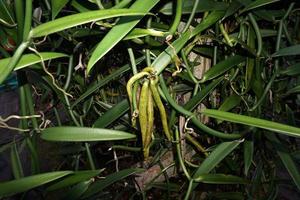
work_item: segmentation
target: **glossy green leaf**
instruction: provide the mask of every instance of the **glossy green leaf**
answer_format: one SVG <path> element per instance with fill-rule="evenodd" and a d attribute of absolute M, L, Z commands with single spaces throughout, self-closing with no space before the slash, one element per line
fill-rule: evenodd
<path fill-rule="evenodd" d="M 203 77 L 201 80 L 201 82 L 204 82 L 212 79 L 221 75 L 233 67 L 245 61 L 246 59 L 245 57 L 237 55 L 230 57 L 225 60 L 222 61 L 211 67 L 208 71 L 204 73 Z"/>
<path fill-rule="evenodd" d="M 280 71 L 280 74 L 285 75 L 293 76 L 298 75 L 300 74 L 300 63 L 295 63 L 297 64 L 292 65 L 285 69 Z"/>
<path fill-rule="evenodd" d="M 223 10 L 224 11 L 228 6 L 228 4 L 224 2 L 217 2 L 213 0 L 201 0 L 197 7 L 196 12 L 197 13 L 209 11 Z M 194 0 L 184 0 L 183 3 L 182 10 L 182 14 L 190 14 L 192 11 L 194 4 Z M 166 4 L 161 8 L 160 12 L 166 15 L 172 15 L 174 12 L 173 8 L 173 4 L 174 3 L 170 2 Z"/>
<path fill-rule="evenodd" d="M 251 141 L 245 140 L 244 145 L 244 174 L 247 176 L 249 170 L 252 163 L 253 156 L 254 152 L 254 145 L 253 141 Z"/>
<path fill-rule="evenodd" d="M 113 10 L 109 9 L 108 10 L 104 10 L 92 11 L 81 13 L 71 15 L 59 18 L 42 24 L 32 29 L 30 33 L 30 37 L 35 38 L 44 36 L 64 30 L 73 27 L 87 23 L 115 17 L 126 16 L 130 16 L 145 15 L 145 13 L 141 12 L 131 9 L 117 9 Z"/>
<path fill-rule="evenodd" d="M 127 99 L 124 99 L 119 103 L 114 106 L 97 119 L 93 125 L 93 127 L 98 128 L 104 128 L 106 127 L 119 118 L 126 113 L 129 109 L 129 104 Z"/>
<path fill-rule="evenodd" d="M 83 127 L 67 127 L 61 126 L 63 127 L 54 127 L 48 128 L 42 131 L 41 138 L 45 140 L 52 141 L 63 141 L 74 142 L 95 141 L 103 141 L 122 140 L 131 139 L 137 137 L 134 135 L 126 132 L 114 130 L 106 129 L 95 128 Z"/>
<path fill-rule="evenodd" d="M 56 17 L 63 7 L 67 4 L 69 0 L 51 0 L 51 6 L 52 16 L 52 20 L 56 18 Z"/>
<path fill-rule="evenodd" d="M 248 11 L 254 9 L 255 9 L 262 6 L 273 3 L 280 1 L 281 0 L 258 0 L 254 1 L 249 4 L 244 8 L 242 12 Z"/>
<path fill-rule="evenodd" d="M 74 185 L 74 184 L 88 180 L 100 174 L 105 169 L 101 169 L 99 170 L 94 170 L 78 171 L 71 175 L 52 185 L 47 188 L 47 191 L 51 191 L 67 187 L 68 186 Z"/>
<path fill-rule="evenodd" d="M 125 169 L 114 173 L 107 176 L 103 179 L 98 180 L 93 183 L 86 192 L 85 194 L 84 192 L 83 198 L 86 198 L 91 197 L 91 196 L 96 194 L 112 184 L 125 178 L 129 176 L 134 174 L 143 172 L 145 170 L 143 169 L 135 168 L 131 168 L 129 169 Z"/>
<path fill-rule="evenodd" d="M 300 128 L 295 127 L 279 123 L 266 120 L 247 116 L 238 114 L 210 109 L 206 109 L 202 111 L 203 114 L 208 116 L 211 117 L 223 120 L 232 122 L 246 125 L 264 129 L 272 131 L 286 135 L 294 137 L 300 137 Z"/>
<path fill-rule="evenodd" d="M 269 134 L 265 136 L 272 142 L 272 143 L 276 149 L 277 153 L 293 180 L 298 189 L 299 191 L 300 189 L 300 173 L 299 169 L 298 164 L 295 163 L 291 155 L 288 150 L 274 134 Z"/>
<path fill-rule="evenodd" d="M 18 70 L 41 62 L 41 57 L 35 54 L 24 54 L 22 56 L 14 69 L 14 70 Z M 40 54 L 42 57 L 44 61 L 65 57 L 68 57 L 68 55 L 66 54 L 54 52 L 40 52 Z M 5 66 L 10 62 L 11 58 L 0 59 L 0 66 Z"/>
<path fill-rule="evenodd" d="M 292 46 L 280 49 L 280 50 L 270 56 L 275 57 L 286 56 L 299 55 L 300 53 L 300 45 L 295 45 L 293 46 Z"/>
<path fill-rule="evenodd" d="M 92 68 L 96 63 L 98 61 L 109 51 L 120 41 L 134 28 L 143 17 L 144 16 L 139 16 L 131 17 L 133 16 L 129 17 L 125 17 L 121 18 L 118 22 L 106 35 L 96 47 L 92 54 L 88 63 L 87 70 L 89 72 L 90 72 Z M 148 13 L 159 1 L 160 0 L 137 0 L 130 8 L 129 10 L 133 10 L 136 12 L 144 13 L 144 15 Z"/>
<path fill-rule="evenodd" d="M 229 142 L 224 142 L 218 145 L 216 149 L 211 153 L 209 155 L 201 164 L 199 168 L 196 171 L 193 176 L 193 178 L 196 178 L 204 174 L 207 174 L 213 169 L 229 154 L 242 142 L 240 141 L 233 141 Z"/>
<path fill-rule="evenodd" d="M 220 174 L 203 174 L 194 178 L 194 181 L 199 182 L 211 184 L 249 184 L 250 182 L 249 180 L 236 176 L 232 175 Z"/>
<path fill-rule="evenodd" d="M 52 172 L 34 175 L 15 180 L 0 183 L 0 197 L 3 197 L 12 195 L 26 191 L 45 184 L 73 173 L 72 171 L 59 171 L 55 172 Z"/>

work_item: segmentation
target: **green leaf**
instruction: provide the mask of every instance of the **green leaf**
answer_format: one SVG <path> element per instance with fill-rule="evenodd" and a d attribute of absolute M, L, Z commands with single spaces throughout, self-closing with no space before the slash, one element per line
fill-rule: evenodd
<path fill-rule="evenodd" d="M 98 61 L 109 51 L 120 41 L 134 28 L 143 17 L 144 16 L 136 16 L 134 17 L 125 17 L 121 18 L 118 22 L 106 35 L 96 47 L 92 54 L 88 63 L 87 70 L 89 73 L 93 67 L 96 63 Z M 137 0 L 130 8 L 129 10 L 133 10 L 136 12 L 144 13 L 144 15 L 152 9 L 159 1 L 160 0 Z"/>
<path fill-rule="evenodd" d="M 264 129 L 272 131 L 286 135 L 294 137 L 300 137 L 300 128 L 295 127 L 279 123 L 266 120 L 247 116 L 243 115 L 226 112 L 210 109 L 206 109 L 202 111 L 202 114 L 207 115 L 207 116 L 219 119 L 232 122 L 246 125 Z"/>
<path fill-rule="evenodd" d="M 77 171 L 73 174 L 56 183 L 52 185 L 47 188 L 47 191 L 51 191 L 67 187 L 75 184 L 80 182 L 88 180 L 100 174 L 105 169 L 102 169 L 98 170 L 91 170 L 81 171 Z"/>
<path fill-rule="evenodd" d="M 124 100 L 114 106 L 97 119 L 93 125 L 93 127 L 98 128 L 104 128 L 111 124 L 113 122 L 120 117 L 126 113 L 129 109 L 129 104 L 127 100 L 128 99 L 124 99 Z"/>
<path fill-rule="evenodd" d="M 253 141 L 251 141 L 245 140 L 244 145 L 244 172 L 246 176 L 247 176 L 250 166 L 251 166 L 254 152 L 254 145 Z"/>
<path fill-rule="evenodd" d="M 206 81 L 210 80 L 224 73 L 233 67 L 245 61 L 246 59 L 247 58 L 237 55 L 230 57 L 225 60 L 222 61 L 211 67 L 208 71 L 204 73 L 203 77 L 201 80 L 202 83 Z"/>
<path fill-rule="evenodd" d="M 126 16 L 130 16 L 145 15 L 145 13 L 130 9 L 119 9 L 111 10 L 113 9 L 109 9 L 107 10 L 102 10 L 92 11 L 81 13 L 71 15 L 59 18 L 52 21 L 47 22 L 36 27 L 32 29 L 29 35 L 33 38 L 45 36 L 54 33 L 73 27 L 87 23 L 115 17 Z"/>
<path fill-rule="evenodd" d="M 242 142 L 240 141 L 233 141 L 229 142 L 224 142 L 218 145 L 216 149 L 202 162 L 200 166 L 196 171 L 193 176 L 193 178 L 196 178 L 204 174 L 207 174 L 213 169 L 229 154 Z"/>
<path fill-rule="evenodd" d="M 109 175 L 103 179 L 98 180 L 93 183 L 86 192 L 83 196 L 83 198 L 87 198 L 93 195 L 98 193 L 107 187 L 114 183 L 127 177 L 136 173 L 140 173 L 144 171 L 144 169 L 134 168 L 130 168 L 132 169 L 125 169 L 114 173 Z"/>
<path fill-rule="evenodd" d="M 296 64 L 290 66 L 286 69 L 280 71 L 280 74 L 285 75 L 293 76 L 295 75 L 299 75 L 300 73 L 300 63 L 296 63 Z"/>
<path fill-rule="evenodd" d="M 48 128 L 42 131 L 41 138 L 45 140 L 52 141 L 63 141 L 74 142 L 95 141 L 103 141 L 122 140 L 135 138 L 136 136 L 132 134 L 126 132 L 114 130 L 106 129 L 93 128 L 83 127 L 67 127 L 61 126 L 63 127 L 54 127 Z"/>
<path fill-rule="evenodd" d="M 24 54 L 26 55 L 22 55 L 22 56 L 15 67 L 14 70 L 18 70 L 32 65 L 41 62 L 41 58 L 38 55 L 34 54 Z M 54 59 L 63 57 L 67 57 L 68 55 L 61 53 L 46 52 L 42 52 L 40 53 L 43 58 L 44 61 L 51 60 L 49 59 Z M 12 58 L 5 58 L 0 60 L 0 70 L 1 72 L 1 68 L 5 68 L 11 61 Z"/>
<path fill-rule="evenodd" d="M 279 139 L 278 140 L 274 134 L 269 134 L 265 136 L 271 141 L 277 152 L 280 158 L 294 182 L 298 189 L 299 191 L 300 189 L 300 177 L 299 168 L 295 162 L 294 161 L 291 155 L 287 149 L 281 142 Z"/>
<path fill-rule="evenodd" d="M 250 182 L 249 180 L 236 176 L 232 175 L 220 174 L 203 174 L 194 178 L 194 181 L 199 182 L 211 184 L 249 184 Z"/>
<path fill-rule="evenodd" d="M 220 10 L 225 11 L 228 6 L 228 4 L 224 2 L 217 2 L 213 0 L 201 0 L 198 5 L 196 9 L 196 13 L 204 12 L 209 11 L 213 11 Z M 182 14 L 190 14 L 192 11 L 194 4 L 194 0 L 184 0 L 183 3 L 182 10 Z M 160 11 L 161 13 L 167 15 L 172 15 L 174 12 L 173 8 L 173 4 L 174 3 L 170 2 L 166 4 L 160 9 Z"/>
<path fill-rule="evenodd" d="M 52 16 L 52 20 L 55 19 L 55 18 L 61 10 L 68 2 L 70 0 L 51 0 L 51 6 Z"/>
<path fill-rule="evenodd" d="M 257 0 L 255 1 L 254 1 L 247 5 L 241 12 L 243 12 L 251 10 L 265 5 L 277 2 L 277 1 L 281 1 L 279 0 Z"/>
<path fill-rule="evenodd" d="M 10 196 L 19 193 L 27 191 L 34 188 L 50 182 L 65 176 L 74 173 L 71 171 L 59 171 L 55 172 L 52 172 L 34 175 L 19 179 L 0 183 L 0 197 Z"/>
<path fill-rule="evenodd" d="M 275 57 L 286 56 L 299 55 L 300 53 L 300 45 L 295 45 L 293 46 L 288 47 L 284 48 L 283 48 L 279 50 L 275 53 L 272 55 L 271 56 L 271 57 Z"/>

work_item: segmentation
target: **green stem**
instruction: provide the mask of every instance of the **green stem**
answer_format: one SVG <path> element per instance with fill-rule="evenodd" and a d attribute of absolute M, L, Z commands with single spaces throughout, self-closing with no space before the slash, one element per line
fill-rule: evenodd
<path fill-rule="evenodd" d="M 63 88 L 66 92 L 68 88 L 70 83 L 72 74 L 73 66 L 73 55 L 71 55 L 69 59 L 68 69 L 66 82 Z"/>
<path fill-rule="evenodd" d="M 182 13 L 183 1 L 181 0 L 177 0 L 176 7 L 176 12 L 174 20 L 172 25 L 170 29 L 169 28 L 169 33 L 170 35 L 174 35 L 174 33 L 175 33 L 180 22 Z"/>
<path fill-rule="evenodd" d="M 136 65 L 135 58 L 132 48 L 131 47 L 127 49 L 129 56 L 132 69 L 132 71 L 134 75 L 137 74 L 137 69 Z"/>
<path fill-rule="evenodd" d="M 89 145 L 89 143 L 85 142 L 85 146 L 89 162 L 91 169 L 94 170 L 96 169 L 92 156 Z"/>
<path fill-rule="evenodd" d="M 194 182 L 192 178 L 189 182 L 188 188 L 185 196 L 184 200 L 189 200 L 190 193 L 192 192 L 193 184 L 193 183 Z"/>
<path fill-rule="evenodd" d="M 230 47 L 234 46 L 233 45 L 232 41 L 231 40 L 229 37 L 229 36 L 224 27 L 222 23 L 220 23 L 219 26 L 221 32 L 224 37 L 225 40 Z"/>
<path fill-rule="evenodd" d="M 182 33 L 186 32 L 191 24 L 192 20 L 194 20 L 194 18 L 199 2 L 199 0 L 195 0 L 195 2 L 193 4 L 193 8 L 188 20 L 182 32 L 184 32 Z"/>
<path fill-rule="evenodd" d="M 179 133 L 178 128 L 176 128 L 175 133 L 176 149 L 178 160 L 181 167 L 184 173 L 188 180 L 192 179 L 191 178 L 191 177 L 188 171 L 187 170 L 186 165 L 185 167 L 184 161 L 182 157 L 181 150 L 181 140 L 179 136 Z"/>
<path fill-rule="evenodd" d="M 15 0 L 14 3 L 15 7 L 15 11 L 17 24 L 17 44 L 20 44 L 23 40 L 23 35 L 24 19 L 24 4 L 22 0 Z M 1 85 L 1 80 L 0 83 Z"/>
<path fill-rule="evenodd" d="M 25 9 L 25 16 L 23 32 L 23 40 L 27 40 L 28 36 L 29 33 L 31 28 L 32 12 L 32 0 L 26 0 Z"/>
<path fill-rule="evenodd" d="M 28 111 L 29 111 L 29 115 L 35 115 L 34 106 L 32 95 L 32 94 L 29 83 L 25 84 L 24 86 L 26 99 Z M 32 123 L 34 130 L 38 133 L 40 132 L 37 120 L 36 118 L 32 118 Z"/>

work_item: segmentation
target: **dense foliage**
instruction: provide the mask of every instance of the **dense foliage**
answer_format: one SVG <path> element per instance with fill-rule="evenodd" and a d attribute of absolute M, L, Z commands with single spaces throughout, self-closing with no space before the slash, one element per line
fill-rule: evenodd
<path fill-rule="evenodd" d="M 104 199 L 272 199 L 281 198 L 280 188 L 287 185 L 295 194 L 300 191 L 299 144 L 300 130 L 299 126 L 300 22 L 300 8 L 296 1 L 264 0 L 118 0 L 112 1 L 91 0 L 87 1 L 75 0 L 0 0 L 0 56 L 0 82 L 7 90 L 15 75 L 19 97 L 19 115 L 1 116 L 0 127 L 15 130 L 20 137 L 0 147 L 0 153 L 10 153 L 14 180 L 0 181 L 0 197 L 14 196 L 22 198 L 34 198 Z M 23 150 L 29 153 L 31 167 L 29 174 L 23 170 L 24 160 L 19 156 Z M 19 127 L 10 126 L 8 120 L 19 119 Z M 49 162 L 47 170 L 43 167 L 45 162 Z"/>

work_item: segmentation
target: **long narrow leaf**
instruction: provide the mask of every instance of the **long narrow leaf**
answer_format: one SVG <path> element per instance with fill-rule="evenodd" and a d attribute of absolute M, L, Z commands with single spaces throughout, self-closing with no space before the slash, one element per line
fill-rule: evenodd
<path fill-rule="evenodd" d="M 42 185 L 65 176 L 74 173 L 71 171 L 58 171 L 56 172 L 52 172 L 35 175 L 11 181 L 4 182 L 0 183 L 0 197 L 4 197 L 16 194 L 22 192 L 24 192 L 31 189 Z"/>
<path fill-rule="evenodd" d="M 295 137 L 300 137 L 300 128 L 294 127 L 279 123 L 266 120 L 247 116 L 226 112 L 210 109 L 206 109 L 202 111 L 203 114 L 208 116 L 211 117 L 219 119 L 236 123 L 244 124 L 245 125 L 257 127 L 276 132 L 290 136 Z"/>
<path fill-rule="evenodd" d="M 292 46 L 284 48 L 281 49 L 272 55 L 272 57 L 286 56 L 299 55 L 300 53 L 300 45 L 296 45 Z"/>
<path fill-rule="evenodd" d="M 255 1 L 254 1 L 246 6 L 243 10 L 242 12 L 248 11 L 268 4 L 274 3 L 278 1 L 281 1 L 279 0 L 257 0 Z"/>
<path fill-rule="evenodd" d="M 35 38 L 44 36 L 64 30 L 73 27 L 87 23 L 115 17 L 126 16 L 132 16 L 145 15 L 145 13 L 130 9 L 117 9 L 113 10 L 109 9 L 108 10 L 104 10 L 92 11 L 81 13 L 70 15 L 65 17 L 59 18 L 55 20 L 47 22 L 36 27 L 32 29 L 30 33 L 30 37 Z"/>
<path fill-rule="evenodd" d="M 18 70 L 32 65 L 41 62 L 41 57 L 35 54 L 24 54 L 26 55 L 22 55 L 22 56 L 14 69 L 14 70 Z M 55 59 L 69 56 L 67 54 L 52 52 L 41 52 L 40 54 L 42 57 L 44 61 L 50 60 L 51 59 Z M 6 67 L 11 60 L 13 58 L 6 58 L 0 60 L 0 66 L 5 67 Z"/>
<path fill-rule="evenodd" d="M 52 141 L 65 141 L 74 142 L 95 141 L 103 141 L 122 140 L 135 138 L 136 136 L 132 134 L 126 132 L 114 130 L 106 129 L 93 128 L 83 127 L 52 127 L 46 129 L 42 131 L 41 138 L 45 140 Z"/>
<path fill-rule="evenodd" d="M 212 184 L 248 184 L 251 182 L 243 178 L 236 176 L 232 175 L 220 174 L 203 174 L 193 179 L 197 182 L 207 183 Z"/>
<path fill-rule="evenodd" d="M 193 178 L 196 178 L 200 176 L 200 175 L 207 174 L 213 169 L 229 154 L 242 142 L 240 141 L 232 141 L 230 142 L 224 142 L 218 145 L 216 149 L 202 162 L 200 166 L 196 171 L 193 176 Z"/>

